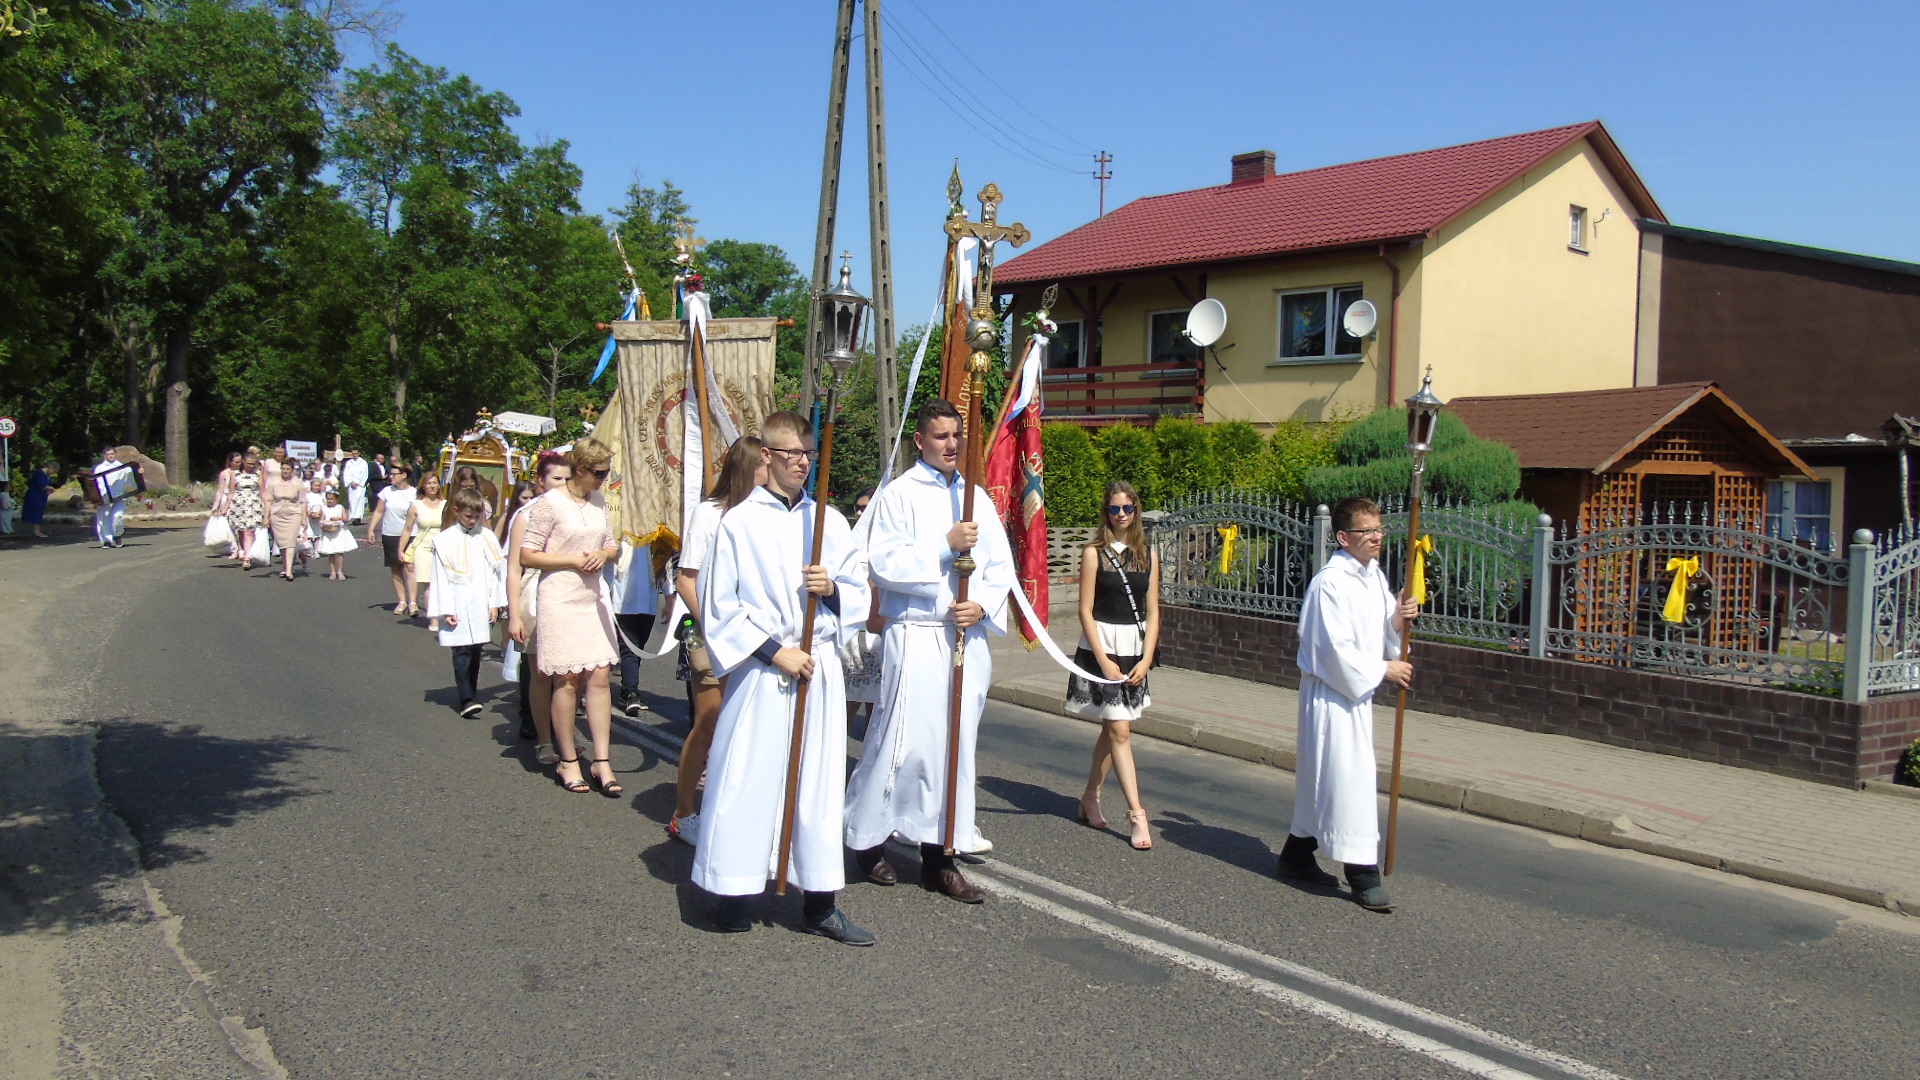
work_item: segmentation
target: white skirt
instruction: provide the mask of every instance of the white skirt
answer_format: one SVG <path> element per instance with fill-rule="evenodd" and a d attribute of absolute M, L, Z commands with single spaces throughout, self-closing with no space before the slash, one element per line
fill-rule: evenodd
<path fill-rule="evenodd" d="M 323 528 L 315 547 L 316 553 L 321 555 L 348 554 L 357 550 L 358 542 L 347 527 L 343 525 L 330 535 Z"/>

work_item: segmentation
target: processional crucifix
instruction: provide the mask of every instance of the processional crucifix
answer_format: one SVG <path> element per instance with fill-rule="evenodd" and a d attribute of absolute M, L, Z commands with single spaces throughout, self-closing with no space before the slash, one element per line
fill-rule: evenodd
<path fill-rule="evenodd" d="M 965 340 L 971 351 L 966 364 L 968 376 L 958 406 L 962 419 L 963 456 L 962 479 L 964 486 L 962 522 L 972 522 L 984 432 L 980 431 L 979 405 L 985 389 L 985 376 L 992 363 L 991 351 L 1001 337 L 992 307 L 991 279 L 995 246 L 1002 239 L 1019 248 L 1031 235 L 1023 224 L 998 225 L 997 212 L 1003 197 L 998 185 L 990 182 L 980 191 L 981 221 L 969 222 L 962 211 L 950 215 L 945 228 L 954 247 L 966 236 L 978 239 L 980 249 L 972 312 L 965 326 Z M 955 853 L 958 769 L 967 630 L 956 627 L 949 698 L 949 728 L 943 846 L 946 855 Z M 970 577 L 977 565 L 969 550 L 957 556 L 953 568 L 959 576 L 955 591 L 955 605 L 967 603 Z M 957 211 L 962 190 L 957 164 L 947 190 Z"/>

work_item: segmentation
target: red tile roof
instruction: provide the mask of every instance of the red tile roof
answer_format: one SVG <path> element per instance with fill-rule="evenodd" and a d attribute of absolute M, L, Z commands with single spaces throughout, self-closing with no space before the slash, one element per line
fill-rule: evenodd
<path fill-rule="evenodd" d="M 995 285 L 1010 287 L 1152 268 L 1216 262 L 1413 238 L 1439 228 L 1565 147 L 1588 137 L 1635 203 L 1636 217 L 1665 218 L 1599 121 L 1570 126 L 1134 200 L 1116 210 L 1013 259 L 996 270 Z"/>
<path fill-rule="evenodd" d="M 1756 462 L 1779 468 L 1782 473 L 1806 473 L 1806 466 L 1711 382 L 1694 382 L 1579 392 L 1455 398 L 1446 405 L 1477 437 L 1511 446 L 1525 469 L 1575 469 L 1603 473 L 1679 416 L 1699 406 L 1717 414 L 1727 432 Z"/>

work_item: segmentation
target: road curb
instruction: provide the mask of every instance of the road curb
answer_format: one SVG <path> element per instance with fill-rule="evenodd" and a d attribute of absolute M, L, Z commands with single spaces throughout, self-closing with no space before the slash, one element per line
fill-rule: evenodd
<path fill-rule="evenodd" d="M 1920 898 L 1909 898 L 1899 890 L 1824 877 L 1676 843 L 1640 829 L 1624 814 L 1615 815 L 1593 805 L 1550 800 L 1537 795 L 1438 774 L 1427 774 L 1403 764 L 1400 795 L 1409 800 L 1606 846 L 1628 850 L 1886 909 L 1900 914 L 1920 916 Z M 1131 728 L 1136 735 L 1293 772 L 1297 766 L 1295 747 L 1256 741 L 1214 730 L 1206 717 L 1169 706 L 1156 705 Z M 1030 677 L 992 685 L 989 698 L 1051 714 L 1097 723 L 1065 712 L 1063 695 L 1052 684 L 1038 685 L 1040 677 Z M 1920 790 L 1881 784 L 1870 786 L 1903 797 L 1920 797 Z M 1386 790 L 1388 773 L 1380 773 L 1382 792 Z"/>

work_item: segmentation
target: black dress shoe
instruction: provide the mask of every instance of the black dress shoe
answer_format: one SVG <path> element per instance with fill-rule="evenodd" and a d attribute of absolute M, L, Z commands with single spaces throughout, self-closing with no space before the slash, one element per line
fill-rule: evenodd
<path fill-rule="evenodd" d="M 821 920 L 804 922 L 803 929 L 806 933 L 823 936 L 850 946 L 864 947 L 874 945 L 877 939 L 870 933 L 850 922 L 844 914 L 836 908 Z"/>
<path fill-rule="evenodd" d="M 941 893 L 965 904 L 981 904 L 986 897 L 985 892 L 965 879 L 959 871 L 951 867 L 938 869 L 922 869 L 922 887 L 927 891 Z"/>
<path fill-rule="evenodd" d="M 716 914 L 716 922 L 720 930 L 729 933 L 743 933 L 751 930 L 753 925 L 744 897 L 727 897 L 722 900 Z"/>
<path fill-rule="evenodd" d="M 1310 854 L 1304 861 L 1291 859 L 1284 854 L 1279 857 L 1277 865 L 1277 873 L 1281 878 L 1304 884 L 1325 888 L 1338 888 L 1341 883 L 1339 877 L 1322 869 Z"/>
<path fill-rule="evenodd" d="M 892 886 L 898 883 L 898 873 L 885 856 L 883 846 L 856 851 L 856 862 L 863 874 L 869 882 L 882 886 Z"/>
<path fill-rule="evenodd" d="M 1367 910 L 1385 913 L 1393 910 L 1393 904 L 1384 886 L 1383 877 L 1376 866 L 1357 866 L 1350 863 L 1346 868 L 1347 883 L 1352 890 L 1354 901 Z"/>

